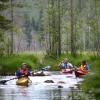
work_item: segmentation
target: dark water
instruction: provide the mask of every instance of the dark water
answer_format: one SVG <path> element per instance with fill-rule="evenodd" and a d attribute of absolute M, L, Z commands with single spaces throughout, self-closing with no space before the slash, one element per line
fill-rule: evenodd
<path fill-rule="evenodd" d="M 31 84 L 27 87 L 17 86 L 16 84 L 16 80 L 9 81 L 6 85 L 0 85 L 0 100 L 73 100 L 73 94 L 74 96 L 72 89 L 71 91 L 71 87 L 75 89 L 76 89 L 76 86 L 75 85 L 80 81 L 82 81 L 82 79 L 76 79 L 74 75 L 75 74 L 61 75 L 57 73 L 55 75 L 53 71 L 53 75 L 49 76 L 35 77 L 30 77 L 31 81 L 32 79 L 32 84 Z M 13 76 L 7 76 L 5 77 L 1 77 L 1 79 L 9 79 L 15 77 Z M 44 83 L 45 80 L 52 80 L 55 82 L 53 83 Z M 77 100 L 79 99 L 74 99 Z M 60 89 L 59 87 L 60 85 Z M 88 98 L 87 100 L 89 100 Z"/>

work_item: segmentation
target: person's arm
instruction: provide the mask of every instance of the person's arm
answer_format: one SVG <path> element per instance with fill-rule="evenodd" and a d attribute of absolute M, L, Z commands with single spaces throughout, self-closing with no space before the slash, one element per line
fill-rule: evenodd
<path fill-rule="evenodd" d="M 19 69 L 16 73 L 16 76 L 19 77 L 20 75 L 20 71 Z"/>
<path fill-rule="evenodd" d="M 61 70 L 64 66 L 63 61 L 62 63 L 61 61 L 59 65 L 59 66 Z"/>
<path fill-rule="evenodd" d="M 58 65 L 60 68 L 62 63 L 62 62 L 61 61 Z"/>
<path fill-rule="evenodd" d="M 29 69 L 28 71 L 28 75 L 30 75 L 31 74 Z"/>
<path fill-rule="evenodd" d="M 68 63 L 69 68 L 73 68 L 73 65 L 70 63 Z"/>
<path fill-rule="evenodd" d="M 84 69 L 82 65 L 78 68 L 82 71 L 84 71 Z"/>

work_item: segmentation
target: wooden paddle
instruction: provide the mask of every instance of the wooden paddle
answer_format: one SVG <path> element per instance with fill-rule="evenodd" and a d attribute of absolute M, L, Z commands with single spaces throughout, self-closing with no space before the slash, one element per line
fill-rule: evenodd
<path fill-rule="evenodd" d="M 7 80 L 2 80 L 1 79 L 0 84 L 4 84 L 3 85 L 7 82 L 11 80 L 17 79 L 17 77 Z"/>

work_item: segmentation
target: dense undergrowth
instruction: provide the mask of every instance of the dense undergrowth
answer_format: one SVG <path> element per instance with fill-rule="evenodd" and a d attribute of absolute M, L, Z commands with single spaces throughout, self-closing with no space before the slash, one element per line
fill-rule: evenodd
<path fill-rule="evenodd" d="M 56 58 L 45 57 L 43 61 L 43 65 L 47 65 L 47 64 L 51 65 L 51 70 L 59 70 L 58 64 L 63 60 L 65 59 L 63 58 L 67 58 L 69 61 L 69 62 L 73 64 L 73 66 L 75 66 L 79 67 L 80 66 L 80 62 L 83 60 L 86 60 L 87 62 L 91 67 L 91 69 L 95 69 L 95 67 L 97 67 L 96 63 L 98 63 L 97 58 L 96 59 L 93 55 L 83 54 L 84 55 L 80 54 L 76 55 L 77 56 L 73 56 L 70 54 L 62 54 L 60 57 Z"/>
<path fill-rule="evenodd" d="M 58 58 L 54 58 L 46 56 L 45 57 L 42 53 L 38 54 L 23 53 L 21 54 L 15 54 L 8 57 L 4 57 L 0 58 L 0 72 L 15 72 L 20 66 L 22 62 L 23 64 L 23 62 L 28 64 L 28 67 L 32 70 L 38 70 L 42 68 L 40 67 L 44 67 L 49 65 L 50 67 L 51 65 L 51 69 L 49 70 L 58 71 L 60 70 L 58 66 L 59 63 L 63 60 L 65 59 L 63 58 L 67 58 L 69 61 L 71 63 L 75 66 L 80 66 L 81 59 L 82 60 L 87 60 L 87 61 L 90 65 L 92 69 L 95 69 L 95 67 L 99 66 L 95 63 L 99 63 L 97 59 L 91 55 L 83 54 L 85 55 L 79 54 L 75 56 L 70 55 L 72 54 L 63 54 L 59 57 Z"/>
<path fill-rule="evenodd" d="M 81 86 L 85 91 L 91 93 L 91 95 L 92 95 L 97 99 L 95 100 L 100 100 L 100 59 L 97 59 L 95 63 L 95 66 L 92 71 L 93 75 L 87 76 Z"/>
<path fill-rule="evenodd" d="M 4 57 L 0 58 L 0 72 L 14 72 L 20 67 L 21 63 L 27 63 L 28 67 L 28 68 L 32 69 L 33 65 L 35 69 L 36 65 L 37 66 L 38 63 L 39 65 L 38 60 L 39 59 L 35 56 L 31 54 L 18 54 L 16 55 L 12 55 L 8 57 Z"/>

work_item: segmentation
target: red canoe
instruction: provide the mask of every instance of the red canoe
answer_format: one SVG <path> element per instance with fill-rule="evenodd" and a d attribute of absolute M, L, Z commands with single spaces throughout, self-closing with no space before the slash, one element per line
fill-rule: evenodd
<path fill-rule="evenodd" d="M 81 77 L 80 78 L 87 74 L 88 73 L 85 73 L 79 70 L 76 70 L 75 73 L 76 78 L 77 77 Z"/>
<path fill-rule="evenodd" d="M 73 69 L 64 69 L 63 68 L 62 73 L 67 74 L 72 74 L 73 73 Z"/>

